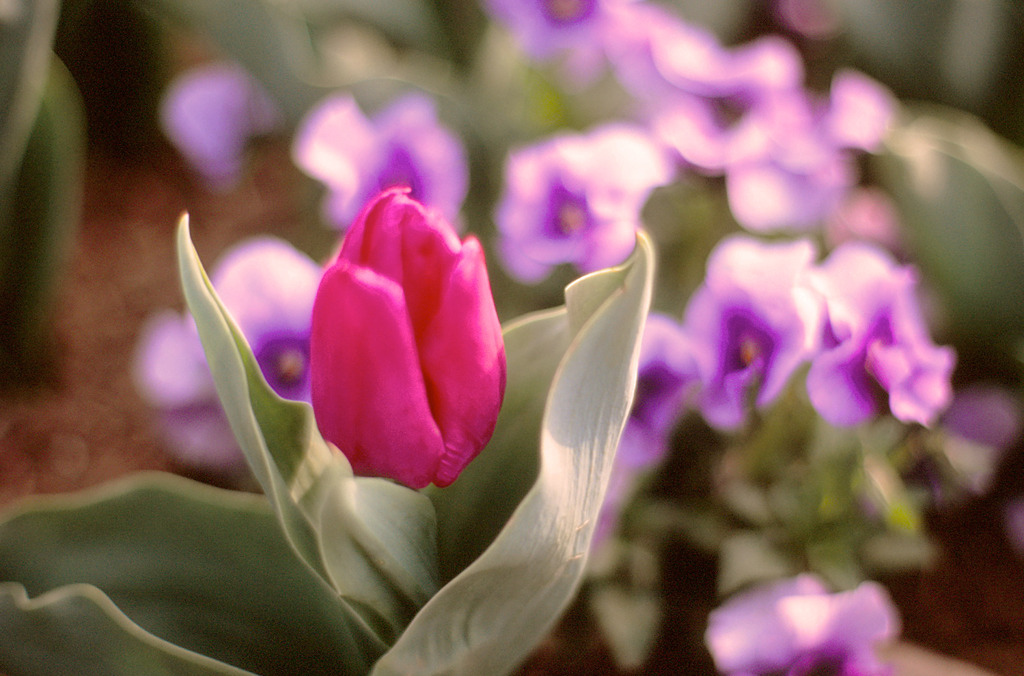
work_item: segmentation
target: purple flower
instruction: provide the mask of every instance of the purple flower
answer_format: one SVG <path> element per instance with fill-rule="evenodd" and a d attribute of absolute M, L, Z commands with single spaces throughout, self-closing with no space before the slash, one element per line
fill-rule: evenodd
<path fill-rule="evenodd" d="M 312 404 L 321 433 L 345 454 L 357 475 L 388 477 L 418 490 L 431 483 L 447 487 L 490 440 L 502 401 L 506 378 L 504 345 L 480 242 L 471 236 L 462 242 L 440 213 L 423 207 L 399 187 L 380 193 L 365 207 L 345 236 L 340 252 L 324 273 L 313 304 L 311 342 Z"/>
<path fill-rule="evenodd" d="M 903 250 L 903 244 L 901 240 L 899 215 L 896 207 L 891 198 L 881 189 L 874 187 L 858 187 L 850 191 L 840 205 L 828 218 L 824 232 L 827 243 L 832 249 L 847 241 L 862 240 L 874 243 L 897 255 Z"/>
<path fill-rule="evenodd" d="M 194 322 L 169 309 L 150 317 L 143 328 L 135 355 L 134 377 L 137 388 L 143 398 L 156 412 L 157 430 L 167 449 L 172 455 L 189 466 L 222 472 L 234 472 L 242 466 L 242 457 L 219 402 Z"/>
<path fill-rule="evenodd" d="M 768 36 L 729 51 L 719 50 L 717 57 L 709 55 L 703 59 L 714 64 L 698 71 L 706 79 L 698 84 L 694 78 L 669 77 L 677 91 L 661 94 L 654 104 L 650 123 L 655 135 L 678 155 L 683 162 L 704 173 L 721 174 L 755 150 L 761 153 L 768 142 L 769 116 L 779 110 L 783 120 L 791 111 L 780 111 L 783 102 L 801 101 L 803 70 L 799 55 L 791 44 L 778 37 Z"/>
<path fill-rule="evenodd" d="M 487 0 L 486 5 L 492 16 L 505 25 L 528 56 L 536 61 L 546 61 L 558 56 L 566 56 L 569 76 L 575 79 L 589 80 L 596 74 L 604 60 L 602 45 L 603 37 L 612 27 L 608 19 L 608 9 L 622 0 Z"/>
<path fill-rule="evenodd" d="M 309 341 L 312 304 L 322 271 L 316 263 L 281 240 L 263 236 L 245 241 L 225 253 L 211 272 L 211 280 L 221 300 L 248 341 L 269 385 L 283 398 L 310 401 Z M 241 456 L 221 409 L 193 319 L 168 310 L 152 317 L 144 328 L 136 357 L 135 377 L 140 393 L 158 411 L 169 451 L 188 464 L 215 470 L 227 470 L 240 466 Z"/>
<path fill-rule="evenodd" d="M 309 348 L 310 326 L 314 296 L 322 274 L 321 267 L 308 257 L 283 241 L 268 236 L 251 239 L 225 253 L 211 273 L 211 281 L 221 300 L 248 341 L 268 383 L 276 393 L 285 398 L 310 401 Z"/>
<path fill-rule="evenodd" d="M 828 134 L 837 146 L 872 152 L 878 151 L 896 112 L 896 102 L 891 93 L 871 78 L 852 70 L 840 70 L 834 77 L 831 85 L 829 105 L 824 122 L 827 127 Z"/>
<path fill-rule="evenodd" d="M 229 189 L 238 181 L 242 171 L 244 150 L 252 138 L 272 131 L 281 124 L 281 116 L 271 99 L 247 72 L 233 64 L 214 63 L 189 70 L 175 79 L 163 97 L 160 110 L 160 121 L 165 133 L 172 143 L 213 189 Z"/>
<path fill-rule="evenodd" d="M 657 146 L 640 130 L 627 125 L 609 124 L 585 134 L 562 134 L 541 143 L 511 152 L 506 164 L 505 190 L 496 212 L 502 258 L 511 273 L 526 283 L 540 281 L 556 265 L 569 262 L 585 273 L 620 263 L 633 251 L 641 210 L 654 187 L 669 182 L 672 172 L 669 162 Z"/>
<path fill-rule="evenodd" d="M 1024 416 L 1019 399 L 1008 389 L 992 384 L 977 383 L 959 390 L 955 394 L 949 407 L 942 416 L 943 426 L 951 433 L 969 441 L 987 446 L 999 451 L 1005 451 L 1018 441 L 1024 426 Z"/>
<path fill-rule="evenodd" d="M 735 428 L 746 421 L 750 402 L 759 408 L 769 405 L 780 394 L 794 370 L 811 357 L 818 347 L 822 318 L 821 300 L 802 282 L 815 257 L 814 245 L 804 240 L 788 243 L 764 243 L 749 237 L 733 236 L 720 243 L 710 255 L 705 280 L 690 299 L 684 318 L 684 327 L 693 345 L 702 387 L 698 401 L 701 412 L 711 425 L 723 428 Z"/>
<path fill-rule="evenodd" d="M 794 32 L 807 37 L 817 39 L 824 39 L 835 35 L 839 30 L 839 20 L 829 3 L 822 0 L 775 0 L 774 5 L 775 14 L 782 25 Z"/>
<path fill-rule="evenodd" d="M 827 137 L 809 98 L 803 92 L 795 92 L 766 102 L 748 114 L 730 139 L 725 169 L 727 194 L 731 210 L 737 221 L 748 230 L 760 232 L 782 229 L 808 230 L 834 210 L 857 181 L 857 170 L 851 155 L 840 151 Z"/>
<path fill-rule="evenodd" d="M 888 407 L 898 420 L 929 425 L 952 399 L 950 379 L 955 359 L 953 349 L 934 345 L 929 336 L 915 295 L 916 275 L 911 267 L 900 266 L 885 252 L 869 244 L 852 242 L 839 246 L 810 278 L 810 284 L 822 295 L 826 310 L 822 349 L 813 361 L 807 377 L 807 389 L 812 404 L 823 418 L 834 425 L 855 425 L 880 412 L 888 400 Z"/>
<path fill-rule="evenodd" d="M 735 596 L 709 615 L 705 640 L 720 672 L 728 676 L 809 676 L 820 673 L 839 674 L 846 676 L 882 676 L 893 673 L 891 668 L 878 660 L 875 651 L 879 645 L 896 637 L 900 630 L 899 616 L 883 586 L 867 581 L 850 591 L 830 594 L 818 578 L 807 573 L 793 578 L 758 587 Z"/>
<path fill-rule="evenodd" d="M 783 229 L 806 230 L 817 225 L 838 209 L 859 178 L 853 151 L 876 151 L 895 111 L 892 96 L 871 79 L 851 71 L 841 71 L 834 79 L 829 101 L 820 101 L 803 90 L 798 83 L 802 73 L 791 46 L 776 38 L 766 38 L 737 49 L 715 96 L 669 96 L 650 119 L 654 134 L 686 163 L 705 173 L 726 175 L 728 202 L 738 222 L 749 230 L 759 232 Z"/>
<path fill-rule="evenodd" d="M 1008 543 L 1017 555 L 1024 558 L 1024 497 L 1019 496 L 1010 500 L 1004 505 L 1003 514 L 1004 528 Z"/>
<path fill-rule="evenodd" d="M 685 22 L 675 15 L 657 5 L 643 2 L 627 2 L 610 6 L 609 11 L 615 30 L 609 33 L 605 42 L 605 52 L 618 80 L 627 91 L 642 102 L 659 102 L 682 94 L 712 96 L 720 94 L 731 75 L 728 53 L 711 33 L 702 28 Z"/>
<path fill-rule="evenodd" d="M 414 198 L 439 211 L 451 222 L 456 221 L 468 188 L 468 172 L 465 152 L 458 138 L 439 123 L 433 101 L 424 94 L 410 93 L 399 98 L 368 121 L 350 95 L 339 94 L 326 99 L 308 114 L 298 130 L 293 147 L 293 156 L 297 165 L 311 176 L 325 183 L 329 192 L 325 205 L 326 217 L 339 228 L 347 227 L 364 204 L 382 189 L 394 186 L 409 187 Z"/>
<path fill-rule="evenodd" d="M 632 409 L 621 438 L 615 459 L 611 478 L 595 535 L 595 542 L 601 542 L 614 527 L 619 511 L 628 498 L 638 475 L 661 462 L 666 454 L 672 431 L 683 412 L 697 378 L 696 367 L 688 340 L 678 322 L 665 315 L 652 313 L 647 318 L 642 341 L 636 388 Z"/>
<path fill-rule="evenodd" d="M 735 217 L 745 228 L 758 232 L 785 228 L 803 230 L 818 225 L 838 208 L 859 179 L 852 150 L 873 150 L 877 148 L 893 115 L 891 97 L 881 86 L 864 76 L 844 70 L 834 77 L 830 101 L 826 104 L 816 101 L 803 91 L 795 91 L 770 99 L 750 112 L 738 128 L 730 142 L 729 156 L 725 170 L 729 203 Z"/>

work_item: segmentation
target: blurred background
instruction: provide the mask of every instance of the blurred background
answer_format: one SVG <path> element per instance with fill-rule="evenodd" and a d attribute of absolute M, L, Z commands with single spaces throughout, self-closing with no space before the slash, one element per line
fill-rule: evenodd
<path fill-rule="evenodd" d="M 606 71 L 585 80 L 566 75 L 563 61 L 529 58 L 513 32 L 475 0 L 0 0 L 0 506 L 32 493 L 68 492 L 142 469 L 167 470 L 226 487 L 251 488 L 243 476 L 190 460 L 177 451 L 165 417 L 139 382 L 139 350 L 152 316 L 183 310 L 172 237 L 180 214 L 189 212 L 194 243 L 208 269 L 227 249 L 253 235 L 274 234 L 320 262 L 336 247 L 341 230 L 324 215 L 325 186 L 295 164 L 295 131 L 318 102 L 337 92 L 348 93 L 368 117 L 408 91 L 427 95 L 466 151 L 469 187 L 457 219 L 485 243 L 501 319 L 562 303 L 562 288 L 580 272 L 562 265 L 540 283 L 525 285 L 499 263 L 495 213 L 509 150 L 547 136 L 635 116 L 635 98 Z M 807 90 L 825 93 L 836 71 L 854 68 L 883 84 L 900 103 L 896 124 L 880 150 L 857 158 L 865 183 L 884 191 L 897 215 L 901 256 L 920 266 L 929 319 L 937 340 L 958 350 L 955 384 L 994 386 L 1009 400 L 1009 437 L 991 442 L 971 462 L 986 476 L 977 487 L 949 492 L 921 509 L 921 531 L 932 543 L 926 562 L 879 573 L 903 615 L 905 640 L 1002 674 L 1018 674 L 1024 657 L 1024 540 L 1014 538 L 1014 508 L 1024 496 L 1024 454 L 1019 427 L 1024 341 L 1024 6 L 1014 0 L 680 0 L 654 3 L 733 48 L 776 34 L 799 52 Z M 667 527 L 632 552 L 630 589 L 644 591 L 608 613 L 626 622 L 635 615 L 650 624 L 643 659 L 624 667 L 585 594 L 522 673 L 714 673 L 703 643 L 704 622 L 715 601 L 720 561 L 679 528 Z M 705 257 L 722 235 L 742 229 L 730 211 L 722 178 L 690 173 L 653 192 L 643 216 L 658 245 L 660 262 L 655 308 L 678 316 L 703 274 Z M 241 68 L 272 103 L 270 122 L 240 131 L 226 122 L 212 134 L 239 158 L 227 177 L 211 175 L 164 123 L 170 91 L 187 74 L 216 63 Z M 650 493 L 670 502 L 687 498 L 686 477 L 699 476 L 693 448 L 721 443 L 705 425 L 689 420 L 669 459 L 650 480 Z M 636 600 L 651 592 L 659 598 L 653 616 Z"/>

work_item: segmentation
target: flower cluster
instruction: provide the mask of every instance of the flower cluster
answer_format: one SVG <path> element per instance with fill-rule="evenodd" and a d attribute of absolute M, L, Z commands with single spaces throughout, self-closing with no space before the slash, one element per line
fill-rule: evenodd
<path fill-rule="evenodd" d="M 439 123 L 433 100 L 419 93 L 404 94 L 368 120 L 352 97 L 346 94 L 336 94 L 326 99 L 309 112 L 297 131 L 293 147 L 293 157 L 299 167 L 326 185 L 328 192 L 324 207 L 327 220 L 339 228 L 347 228 L 362 206 L 382 189 L 394 186 L 409 187 L 412 197 L 436 210 L 452 223 L 456 221 L 468 188 L 468 171 L 464 148 L 456 136 Z"/>
<path fill-rule="evenodd" d="M 822 263 L 815 263 L 815 249 L 810 241 L 765 242 L 746 236 L 733 236 L 721 242 L 709 257 L 706 278 L 689 301 L 674 349 L 689 351 L 699 388 L 695 403 L 709 423 L 723 429 L 735 429 L 748 421 L 751 410 L 767 407 L 776 400 L 798 368 L 808 364 L 807 389 L 811 405 L 827 422 L 839 426 L 857 425 L 887 410 L 900 421 L 930 425 L 953 398 L 950 380 L 955 358 L 952 349 L 932 344 L 916 296 L 916 275 L 911 267 L 897 264 L 887 253 L 873 245 L 853 242 L 839 246 Z M 676 388 L 689 386 L 690 378 L 676 378 Z M 635 410 L 634 417 L 644 418 L 646 406 Z"/>
<path fill-rule="evenodd" d="M 806 574 L 752 589 L 736 596 L 710 614 L 705 638 L 719 671 L 728 676 L 767 676 L 777 674 L 800 676 L 822 673 L 846 674 L 861 676 L 888 676 L 892 669 L 880 661 L 875 651 L 881 644 L 898 636 L 900 621 L 884 588 L 873 582 L 864 583 L 852 590 L 833 594 L 813 575 Z"/>
<path fill-rule="evenodd" d="M 854 153 L 877 150 L 895 113 L 895 100 L 880 84 L 853 70 L 836 72 L 827 98 L 810 93 L 803 86 L 803 67 L 797 50 L 781 37 L 767 36 L 733 48 L 723 47 L 711 33 L 687 23 L 662 8 L 647 2 L 556 2 L 537 0 L 523 3 L 492 3 L 497 16 L 510 26 L 531 55 L 543 59 L 558 51 L 569 51 L 578 61 L 595 62 L 595 51 L 608 63 L 625 89 L 644 105 L 651 132 L 685 167 L 709 175 L 724 175 L 731 211 L 740 224 L 751 231 L 808 230 L 821 225 L 842 207 L 860 179 Z M 562 16 L 573 16 L 573 21 L 558 20 Z"/>
<path fill-rule="evenodd" d="M 268 384 L 283 398 L 310 401 L 309 353 L 311 313 L 321 270 L 318 264 L 280 239 L 263 236 L 244 241 L 225 253 L 211 272 L 211 282 L 249 344 Z M 232 470 L 240 466 L 241 456 L 222 411 L 193 318 L 169 310 L 152 316 L 143 330 L 136 357 L 135 378 L 141 395 L 158 411 L 167 448 L 184 463 L 208 470 Z"/>

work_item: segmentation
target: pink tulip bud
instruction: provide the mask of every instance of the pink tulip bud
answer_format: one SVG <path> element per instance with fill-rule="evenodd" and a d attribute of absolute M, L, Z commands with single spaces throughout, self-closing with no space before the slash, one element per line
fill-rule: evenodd
<path fill-rule="evenodd" d="M 310 357 L 312 402 L 320 433 L 346 455 L 357 475 L 388 477 L 416 489 L 432 484 L 449 485 L 490 440 L 504 393 L 507 372 L 503 341 L 480 243 L 472 236 L 461 242 L 450 224 L 437 213 L 426 209 L 401 188 L 386 190 L 369 201 L 347 233 L 336 259 L 326 268 L 313 306 Z"/>

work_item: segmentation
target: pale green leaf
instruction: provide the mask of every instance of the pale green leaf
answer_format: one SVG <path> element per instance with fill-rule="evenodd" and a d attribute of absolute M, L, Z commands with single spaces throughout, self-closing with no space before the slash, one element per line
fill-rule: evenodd
<path fill-rule="evenodd" d="M 185 299 L 196 322 L 218 394 L 234 434 L 254 474 L 281 520 L 286 537 L 304 562 L 324 579 L 329 579 L 319 552 L 317 529 L 325 490 L 323 477 L 352 476 L 345 456 L 332 453 L 317 431 L 310 407 L 306 404 L 281 400 L 267 385 L 244 338 L 217 297 L 199 261 L 189 236 L 188 217 L 184 215 L 178 229 L 178 261 Z"/>
<path fill-rule="evenodd" d="M 539 458 L 536 450 L 548 391 L 555 372 L 571 340 L 567 309 L 562 308 L 533 314 L 513 321 L 504 331 L 508 378 L 504 400 L 492 439 L 482 453 L 468 465 L 453 484 L 443 489 L 429 486 L 426 490 L 437 510 L 441 580 L 450 580 L 479 556 L 494 539 L 536 480 Z"/>
<path fill-rule="evenodd" d="M 10 676 L 180 674 L 306 674 L 365 673 L 379 647 L 365 644 L 359 621 L 337 602 L 335 593 L 302 564 L 285 542 L 264 497 L 213 488 L 168 474 L 143 474 L 79 494 L 32 498 L 0 520 L 0 638 L 0 671 Z"/>
<path fill-rule="evenodd" d="M 364 478 L 345 478 L 335 483 L 325 501 L 320 544 L 328 571 L 335 588 L 345 590 L 346 598 L 357 603 L 388 643 L 392 642 L 416 612 L 437 590 L 437 536 L 433 510 L 426 496 L 384 479 Z"/>
<path fill-rule="evenodd" d="M 650 303 L 654 255 L 647 237 L 641 234 L 634 254 L 623 266 L 588 275 L 567 288 L 566 314 L 544 313 L 508 328 L 506 338 L 514 344 L 518 330 L 547 336 L 551 343 L 559 343 L 550 332 L 564 331 L 566 349 L 552 378 L 539 430 L 540 460 L 536 481 L 486 551 L 448 583 L 420 611 L 390 651 L 375 665 L 374 674 L 501 674 L 513 670 L 551 628 L 576 592 L 586 563 L 590 542 L 606 489 L 617 444 L 631 404 L 635 384 L 641 332 Z M 477 487 L 492 496 L 504 489 L 500 477 L 493 485 Z M 538 368 L 536 375 L 542 380 L 546 369 Z M 533 445 L 526 445 L 521 452 L 527 455 Z"/>
<path fill-rule="evenodd" d="M 341 602 L 349 605 L 367 621 L 367 628 L 383 641 L 389 641 L 400 632 L 415 611 L 437 588 L 435 509 L 425 496 L 405 487 L 377 479 L 354 477 L 345 455 L 330 448 L 320 435 L 310 405 L 279 398 L 265 381 L 248 344 L 217 297 L 193 250 L 185 216 L 179 229 L 179 263 L 186 300 L 195 319 L 219 397 L 236 438 L 250 466 L 279 516 L 287 538 L 305 563 L 338 591 Z"/>
<path fill-rule="evenodd" d="M 156 638 L 139 629 L 96 587 L 82 584 L 65 586 L 32 599 L 27 597 L 22 587 L 15 583 L 0 583 L 0 629 L 4 630 L 0 644 L 0 664 L 7 676 L 51 676 L 55 674 L 75 674 L 79 676 L 134 676 L 141 673 L 163 676 L 191 676 L 242 675 L 251 673 L 190 652 Z"/>

